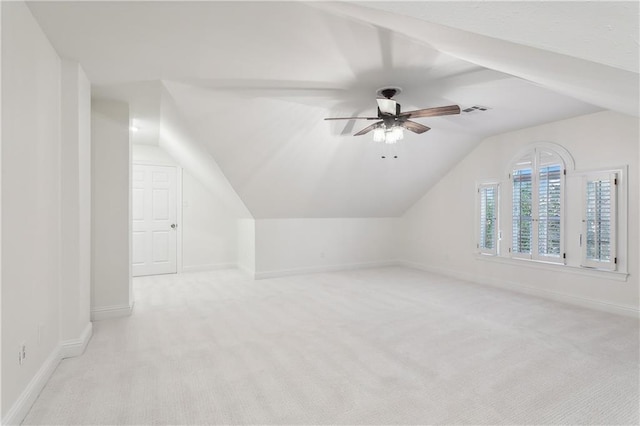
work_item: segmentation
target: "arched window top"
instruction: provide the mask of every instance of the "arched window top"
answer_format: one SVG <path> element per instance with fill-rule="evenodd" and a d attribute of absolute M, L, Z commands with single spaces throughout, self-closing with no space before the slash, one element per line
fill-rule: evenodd
<path fill-rule="evenodd" d="M 554 151 L 547 149 L 541 148 L 537 148 L 539 165 L 540 167 L 549 165 L 554 164 L 561 164 L 566 167 L 566 163 L 562 157 Z"/>
<path fill-rule="evenodd" d="M 573 169 L 573 159 L 565 149 L 558 145 L 547 143 L 537 143 L 526 147 L 516 155 L 510 165 L 509 175 L 511 180 L 512 198 L 512 243 L 511 250 L 512 256 L 531 259 L 563 263 L 565 258 L 563 240 L 564 176 L 567 168 Z"/>
<path fill-rule="evenodd" d="M 538 142 L 526 146 L 517 153 L 512 159 L 508 166 L 508 174 L 515 170 L 531 168 L 536 161 L 536 167 L 542 167 L 550 165 L 560 164 L 565 170 L 574 170 L 575 164 L 571 154 L 563 147 L 555 143 L 543 142 Z"/>

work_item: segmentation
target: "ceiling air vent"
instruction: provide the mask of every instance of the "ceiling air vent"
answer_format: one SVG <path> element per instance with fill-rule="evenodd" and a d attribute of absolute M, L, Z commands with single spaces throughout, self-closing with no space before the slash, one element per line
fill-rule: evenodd
<path fill-rule="evenodd" d="M 474 105 L 474 106 L 469 107 L 462 110 L 463 113 L 468 113 L 466 114 L 472 113 L 485 112 L 489 110 L 490 110 L 490 108 L 483 106 L 478 105 Z"/>

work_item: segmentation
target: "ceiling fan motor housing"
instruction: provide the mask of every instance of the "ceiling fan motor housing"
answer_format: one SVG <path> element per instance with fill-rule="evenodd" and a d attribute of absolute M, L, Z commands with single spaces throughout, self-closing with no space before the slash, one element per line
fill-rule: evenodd
<path fill-rule="evenodd" d="M 381 92 L 381 93 L 385 98 L 390 99 L 396 94 L 396 90 L 394 89 L 383 89 Z"/>
<path fill-rule="evenodd" d="M 377 94 L 382 96 L 386 98 L 386 99 L 390 99 L 401 92 L 402 90 L 401 88 L 397 87 L 383 87 L 377 91 Z"/>

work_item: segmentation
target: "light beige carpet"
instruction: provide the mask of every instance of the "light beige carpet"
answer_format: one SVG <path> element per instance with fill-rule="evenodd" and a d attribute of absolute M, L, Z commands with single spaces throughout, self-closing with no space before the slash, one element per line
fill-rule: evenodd
<path fill-rule="evenodd" d="M 134 279 L 136 306 L 132 317 L 94 323 L 94 336 L 83 356 L 62 362 L 25 420 L 25 424 L 323 424 L 639 424 L 638 320 L 587 310 L 404 268 L 382 268 L 252 281 L 233 270 Z"/>

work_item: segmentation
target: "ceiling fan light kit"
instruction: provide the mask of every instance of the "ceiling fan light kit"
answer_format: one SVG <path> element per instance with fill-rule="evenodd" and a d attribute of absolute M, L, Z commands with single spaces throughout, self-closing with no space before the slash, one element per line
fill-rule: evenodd
<path fill-rule="evenodd" d="M 388 144 L 394 144 L 400 140 L 403 139 L 404 135 L 403 128 L 399 126 L 392 126 L 391 128 L 387 128 L 383 123 L 382 125 L 378 127 L 373 130 L 373 140 L 376 142 L 384 142 Z"/>
<path fill-rule="evenodd" d="M 376 98 L 378 106 L 378 117 L 349 117 L 325 118 L 325 120 L 355 120 L 359 119 L 368 120 L 382 120 L 365 128 L 354 134 L 354 136 L 359 136 L 373 131 L 373 140 L 377 142 L 384 142 L 389 144 L 393 144 L 404 138 L 403 130 L 406 129 L 419 135 L 431 129 L 419 123 L 408 120 L 411 118 L 417 118 L 434 117 L 448 115 L 460 114 L 460 106 L 454 105 L 416 110 L 402 113 L 400 106 L 396 101 L 391 98 L 402 90 L 397 87 L 388 87 L 377 90 L 377 94 L 383 98 Z"/>

